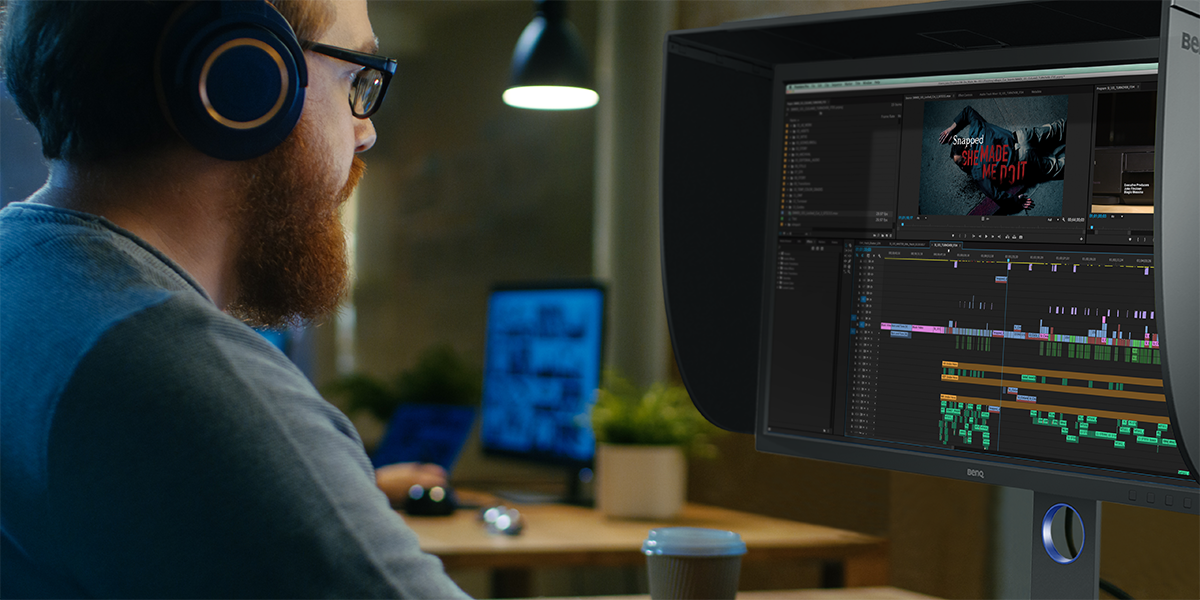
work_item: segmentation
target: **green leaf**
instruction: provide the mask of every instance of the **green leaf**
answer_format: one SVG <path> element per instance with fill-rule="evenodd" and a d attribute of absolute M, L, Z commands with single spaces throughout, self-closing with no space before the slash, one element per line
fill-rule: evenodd
<path fill-rule="evenodd" d="M 450 345 L 440 343 L 422 352 L 413 368 L 402 372 L 396 377 L 394 386 L 365 373 L 357 372 L 337 379 L 322 387 L 323 394 L 345 398 L 345 411 L 351 415 L 360 410 L 367 410 L 380 420 L 387 422 L 398 406 L 405 403 L 422 404 L 477 405 L 481 398 L 482 376 L 480 370 L 474 368 L 460 357 Z"/>
<path fill-rule="evenodd" d="M 605 374 L 603 386 L 597 391 L 597 400 L 592 411 L 593 429 L 598 442 L 614 444 L 679 445 L 694 456 L 712 456 L 715 450 L 708 438 L 719 431 L 696 410 L 684 386 L 656 383 L 644 390 L 639 389 L 610 369 Z"/>

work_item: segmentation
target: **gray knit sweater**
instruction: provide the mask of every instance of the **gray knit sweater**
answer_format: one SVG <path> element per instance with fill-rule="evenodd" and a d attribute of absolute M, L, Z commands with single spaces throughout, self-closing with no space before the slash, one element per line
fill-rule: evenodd
<path fill-rule="evenodd" d="M 0 527 L 0 595 L 7 597 L 464 597 L 435 557 L 420 552 L 416 537 L 374 485 L 374 472 L 351 423 L 319 395 L 288 359 L 247 326 L 221 312 L 184 271 L 146 243 L 100 217 L 19 202 L 0 211 Z"/>

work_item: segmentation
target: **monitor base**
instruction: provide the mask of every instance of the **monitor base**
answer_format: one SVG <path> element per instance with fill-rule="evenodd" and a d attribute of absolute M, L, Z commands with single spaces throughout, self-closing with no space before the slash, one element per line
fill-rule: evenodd
<path fill-rule="evenodd" d="M 593 472 L 591 468 L 584 467 L 579 469 L 573 468 L 568 469 L 566 474 L 565 493 L 555 493 L 517 489 L 495 491 L 494 495 L 499 499 L 517 504 L 563 504 L 593 508 L 595 503 L 592 491 Z"/>

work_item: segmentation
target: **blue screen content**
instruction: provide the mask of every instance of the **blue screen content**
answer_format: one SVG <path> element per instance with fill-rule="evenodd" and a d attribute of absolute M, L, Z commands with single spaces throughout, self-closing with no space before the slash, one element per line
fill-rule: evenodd
<path fill-rule="evenodd" d="M 495 290 L 490 296 L 488 306 L 483 389 L 481 434 L 483 447 L 488 451 L 556 462 L 589 462 L 593 459 L 595 443 L 590 424 L 590 411 L 600 379 L 604 300 L 602 290 L 597 288 L 559 289 Z"/>

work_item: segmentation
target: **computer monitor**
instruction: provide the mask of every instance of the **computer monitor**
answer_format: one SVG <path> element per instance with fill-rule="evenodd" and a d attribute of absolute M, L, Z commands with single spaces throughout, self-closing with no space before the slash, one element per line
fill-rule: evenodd
<path fill-rule="evenodd" d="M 1172 3 L 955 2 L 743 23 L 667 35 L 663 120 L 663 261 L 668 317 L 681 373 L 701 412 L 723 427 L 754 434 L 760 451 L 1032 489 L 1037 497 L 1116 502 L 1195 514 L 1200 510 L 1195 455 L 1183 451 L 1196 437 L 1196 293 L 1196 169 L 1178 158 L 1197 155 L 1196 63 L 1191 41 L 1200 19 Z M 1035 563 L 1035 587 L 1072 577 L 1040 576 Z M 1156 234 L 1178 219 L 1169 245 Z"/>
<path fill-rule="evenodd" d="M 590 411 L 600 384 L 603 355 L 605 287 L 595 281 L 532 282 L 497 285 L 489 292 L 481 414 L 481 437 L 484 454 L 560 466 L 567 470 L 568 486 L 565 501 L 586 502 L 580 495 L 581 478 L 589 481 L 596 445 L 590 422 Z M 517 500 L 546 499 L 535 495 L 508 493 Z"/>
<path fill-rule="evenodd" d="M 1101 109 L 1121 103 L 1155 107 L 1158 64 L 1132 63 L 825 81 L 797 81 L 808 73 L 779 68 L 777 222 L 771 238 L 773 275 L 766 293 L 759 446 L 787 452 L 795 440 L 852 441 L 854 448 L 897 450 L 895 469 L 927 461 L 934 472 L 943 455 L 983 461 L 967 470 L 991 482 L 1045 488 L 1025 474 L 992 467 L 1022 467 L 1180 488 L 1170 500 L 1191 503 L 1196 486 L 1194 474 L 1183 458 L 1166 403 L 1154 292 L 1153 203 L 1153 111 L 1131 111 L 1115 122 Z M 1075 481 L 1061 492 L 1079 494 L 1087 487 Z M 1111 145 L 1124 137 L 1142 144 Z"/>

